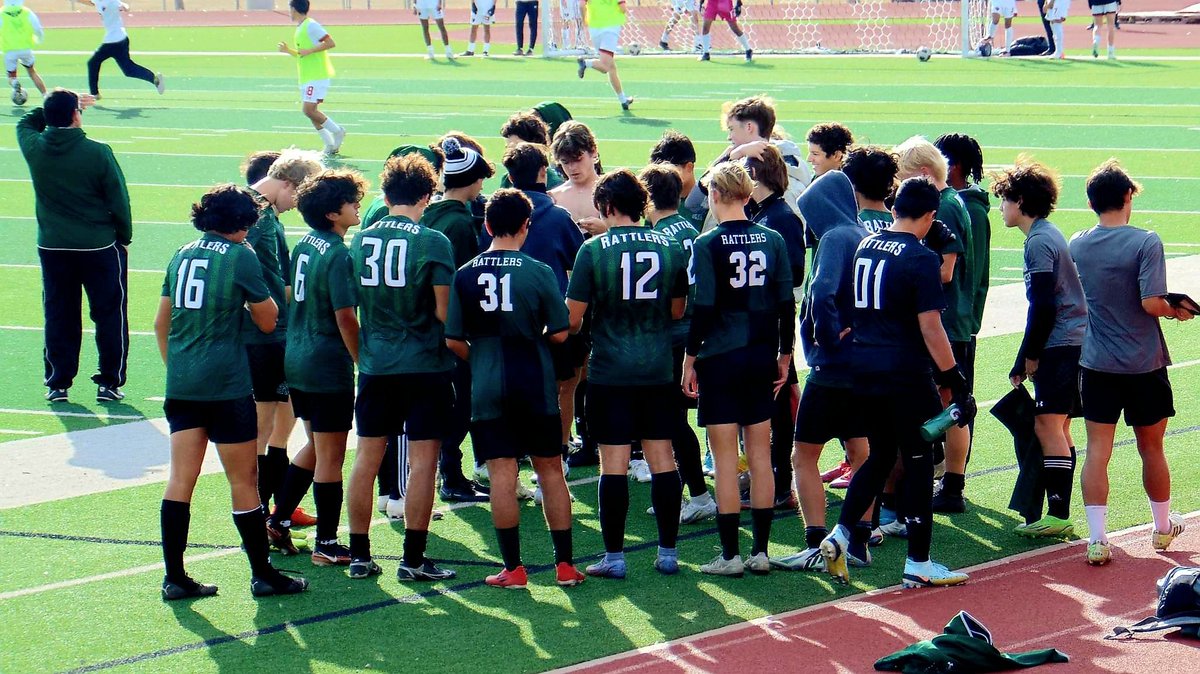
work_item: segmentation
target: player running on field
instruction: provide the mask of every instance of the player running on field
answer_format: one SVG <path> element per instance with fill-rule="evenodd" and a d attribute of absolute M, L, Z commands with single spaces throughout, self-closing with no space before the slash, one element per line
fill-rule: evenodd
<path fill-rule="evenodd" d="M 622 170 L 607 175 L 595 186 L 595 204 L 607 229 L 583 245 L 577 256 L 566 296 L 572 332 L 577 334 L 590 311 L 593 343 L 588 365 L 589 376 L 586 403 L 589 428 L 599 444 L 601 465 L 598 491 L 600 524 L 605 548 L 604 559 L 586 568 L 588 575 L 624 579 L 627 572 L 623 549 L 630 495 L 627 475 L 632 443 L 639 440 L 651 473 L 651 499 L 658 526 L 658 552 L 654 566 L 662 574 L 678 573 L 676 542 L 679 525 L 682 487 L 671 450 L 675 385 L 670 346 L 671 321 L 683 318 L 688 291 L 687 259 L 679 242 L 640 224 L 648 201 L 647 191 L 630 171 Z"/>
<path fill-rule="evenodd" d="M 693 31 L 693 51 L 700 51 L 702 45 L 700 35 L 698 0 L 671 0 L 671 14 L 660 39 L 659 46 L 664 50 L 668 50 L 671 31 L 680 23 L 684 16 L 690 17 Z"/>
<path fill-rule="evenodd" d="M 100 70 L 104 62 L 109 59 L 115 59 L 122 72 L 126 77 L 143 80 L 154 85 L 161 96 L 165 88 L 162 73 L 154 73 L 133 61 L 130 55 L 130 41 L 120 13 L 129 11 L 129 6 L 119 0 L 80 0 L 93 6 L 101 16 L 105 32 L 102 42 L 87 62 L 89 91 L 98 101 L 101 97 L 98 86 Z"/>
<path fill-rule="evenodd" d="M 336 46 L 334 40 L 320 24 L 308 16 L 311 0 L 289 0 L 290 16 L 297 24 L 292 45 L 282 41 L 278 45 L 278 50 L 297 59 L 303 114 L 309 119 L 324 143 L 324 151 L 328 156 L 338 153 L 346 136 L 346 131 L 318 108 L 324 101 L 335 72 L 327 52 Z"/>
<path fill-rule="evenodd" d="M 485 57 L 489 56 L 491 29 L 495 11 L 495 0 L 472 0 L 471 5 L 469 40 L 467 51 L 462 55 L 467 56 L 474 56 L 478 29 L 482 24 L 484 37 L 482 55 Z M 439 27 L 445 37 L 444 25 L 439 18 Z"/>
<path fill-rule="evenodd" d="M 3 10 L 0 14 L 0 51 L 2 51 L 8 80 L 16 98 L 25 96 L 17 74 L 18 66 L 23 66 L 36 87 L 44 97 L 47 91 L 46 86 L 35 68 L 35 57 L 33 53 L 33 46 L 44 41 L 44 31 L 38 16 L 23 4 L 24 0 L 4 0 Z"/>
<path fill-rule="evenodd" d="M 611 86 L 624 110 L 628 110 L 634 101 L 633 97 L 628 96 L 624 93 L 615 62 L 615 53 L 620 43 L 621 31 L 627 20 L 626 0 L 589 0 L 586 4 L 587 21 L 593 46 L 599 52 L 599 58 L 593 59 L 578 58 L 578 77 L 582 79 L 589 67 L 607 75 Z"/>
<path fill-rule="evenodd" d="M 527 573 L 520 555 L 519 508 L 516 494 L 520 457 L 530 455 L 543 495 L 543 510 L 554 548 L 557 582 L 560 586 L 575 586 L 585 578 L 573 565 L 571 522 L 571 498 L 563 475 L 557 388 L 548 343 L 564 343 L 569 327 L 568 315 L 551 269 L 520 250 L 530 234 L 531 201 L 517 189 L 501 189 L 492 195 L 485 213 L 485 226 L 492 238 L 488 249 L 457 270 L 451 292 L 446 332 L 447 346 L 471 366 L 471 437 L 476 456 L 487 464 L 491 487 L 492 515 L 504 568 L 484 581 L 495 587 L 521 588 L 527 584 Z"/>
<path fill-rule="evenodd" d="M 748 38 L 744 33 L 737 20 L 742 11 L 742 0 L 728 0 L 708 0 L 704 7 L 704 18 L 700 40 L 702 53 L 698 60 L 703 61 L 710 61 L 711 39 L 710 31 L 713 22 L 718 18 L 726 22 L 742 48 L 747 62 L 752 60 L 753 51 Z"/>
<path fill-rule="evenodd" d="M 192 224 L 203 233 L 200 239 L 179 248 L 169 264 L 154 325 L 159 349 L 167 370 L 165 413 L 170 430 L 171 460 L 169 477 L 161 506 L 161 536 L 166 573 L 162 585 L 162 598 L 172 600 L 216 595 L 217 586 L 198 583 L 188 576 L 183 566 L 190 520 L 190 505 L 208 443 L 214 442 L 231 489 L 233 518 L 251 567 L 251 591 L 254 596 L 298 593 L 308 588 L 307 580 L 282 575 L 269 561 L 267 534 L 263 526 L 264 513 L 256 489 L 255 437 L 256 427 L 248 363 L 242 340 L 242 322 L 253 321 L 263 332 L 275 329 L 277 308 L 264 281 L 259 262 L 242 241 L 257 219 L 255 199 L 247 192 L 233 185 L 222 185 L 209 190 L 192 209 Z"/>

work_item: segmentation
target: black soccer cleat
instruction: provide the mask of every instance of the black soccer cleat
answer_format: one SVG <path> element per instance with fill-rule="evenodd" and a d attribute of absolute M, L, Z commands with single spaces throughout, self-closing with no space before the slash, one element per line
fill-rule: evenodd
<path fill-rule="evenodd" d="M 306 579 L 287 576 L 273 569 L 273 575 L 267 576 L 255 576 L 251 578 L 251 592 L 254 597 L 263 597 L 277 595 L 297 594 L 308 590 L 308 583 Z"/>
<path fill-rule="evenodd" d="M 164 577 L 161 590 L 163 601 L 172 601 L 193 598 L 200 598 L 217 595 L 218 591 L 218 586 L 198 583 L 189 577 L 184 577 L 176 582 Z"/>
<path fill-rule="evenodd" d="M 623 101 L 621 102 L 621 106 L 623 110 L 628 111 L 634 102 L 634 97 L 628 97 Z"/>
<path fill-rule="evenodd" d="M 702 62 L 706 62 L 711 60 L 710 53 L 708 52 L 703 52 L 699 58 L 698 60 Z"/>
<path fill-rule="evenodd" d="M 49 389 L 45 397 L 46 400 L 53 403 L 62 402 L 68 402 L 68 389 Z"/>
<path fill-rule="evenodd" d="M 579 78 L 582 79 L 584 78 L 587 68 L 587 63 L 582 57 L 577 60 L 578 71 L 577 72 Z"/>
<path fill-rule="evenodd" d="M 124 399 L 124 394 L 120 391 L 118 387 L 110 387 L 102 385 L 97 387 L 96 401 L 100 403 L 113 402 L 118 402 Z"/>
<path fill-rule="evenodd" d="M 753 50 L 748 48 L 745 52 L 745 61 L 747 62 L 751 62 L 753 57 Z"/>
<path fill-rule="evenodd" d="M 439 581 L 452 579 L 458 576 L 454 570 L 438 568 L 431 560 L 426 559 L 419 567 L 408 567 L 402 561 L 397 570 L 397 579 L 402 582 L 425 581 Z"/>
<path fill-rule="evenodd" d="M 351 561 L 348 570 L 348 576 L 352 579 L 365 579 L 382 573 L 382 568 L 371 559 L 355 559 Z"/>
<path fill-rule="evenodd" d="M 668 42 L 666 41 L 660 41 L 659 44 L 660 48 L 664 50 L 664 51 L 669 50 Z"/>
<path fill-rule="evenodd" d="M 934 494 L 932 500 L 932 511 L 936 513 L 951 514 L 959 514 L 965 512 L 965 499 L 962 493 L 954 494 L 948 493 L 945 489 L 941 489 Z"/>

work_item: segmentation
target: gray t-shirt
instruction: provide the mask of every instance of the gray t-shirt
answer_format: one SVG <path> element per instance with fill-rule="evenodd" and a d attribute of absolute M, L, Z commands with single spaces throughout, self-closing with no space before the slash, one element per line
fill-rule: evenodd
<path fill-rule="evenodd" d="M 1172 364 L 1158 319 L 1145 312 L 1141 304 L 1142 299 L 1165 296 L 1167 292 L 1165 260 L 1162 241 L 1156 233 L 1131 226 L 1103 227 L 1098 225 L 1072 236 L 1069 249 L 1078 270 L 1087 303 L 1087 329 L 1082 350 L 1081 365 L 1086 368 L 1109 373 L 1132 374 L 1152 372 Z"/>
<path fill-rule="evenodd" d="M 1034 222 L 1030 229 L 1024 245 L 1025 284 L 1028 292 L 1032 273 L 1052 273 L 1054 278 L 1055 323 L 1044 347 L 1081 346 L 1084 342 L 1088 314 L 1083 291 L 1076 266 L 1069 253 L 1067 241 L 1059 229 L 1046 219 L 1039 219 Z"/>

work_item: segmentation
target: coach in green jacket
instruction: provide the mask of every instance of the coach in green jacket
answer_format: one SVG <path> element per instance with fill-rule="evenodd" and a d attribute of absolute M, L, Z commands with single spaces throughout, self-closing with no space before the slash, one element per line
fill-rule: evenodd
<path fill-rule="evenodd" d="M 91 378 L 97 385 L 96 401 L 115 402 L 124 398 L 119 388 L 125 384 L 128 347 L 127 289 L 127 249 L 132 237 L 131 210 L 124 177 L 110 147 L 87 138 L 81 126 L 83 110 L 95 102 L 93 97 L 57 88 L 46 97 L 43 107 L 30 112 L 17 123 L 18 142 L 30 170 L 35 195 L 38 232 L 38 250 L 42 268 L 45 327 L 44 353 L 46 400 L 63 403 L 78 371 L 82 335 L 81 314 L 82 291 L 87 293 L 99 355 L 98 373 Z"/>

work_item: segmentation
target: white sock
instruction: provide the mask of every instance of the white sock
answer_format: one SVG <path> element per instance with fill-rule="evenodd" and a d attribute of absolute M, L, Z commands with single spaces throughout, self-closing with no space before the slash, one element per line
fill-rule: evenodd
<path fill-rule="evenodd" d="M 447 56 L 451 56 L 453 55 L 453 51 L 450 45 L 446 44 L 448 45 L 445 45 L 445 52 Z"/>
<path fill-rule="evenodd" d="M 1170 515 L 1170 509 L 1171 501 L 1169 500 L 1161 502 L 1149 501 L 1152 514 L 1155 530 L 1161 533 L 1169 532 L 1171 530 Z"/>
<path fill-rule="evenodd" d="M 490 43 L 485 42 L 484 44 L 483 42 L 483 53 L 487 54 L 490 50 Z"/>
<path fill-rule="evenodd" d="M 344 130 L 335 122 L 332 118 L 327 116 L 326 121 L 322 126 L 322 129 L 326 130 L 332 133 L 338 133 Z"/>
<path fill-rule="evenodd" d="M 326 129 L 322 128 L 323 129 L 317 129 L 317 133 L 322 139 L 324 143 L 327 147 L 333 147 L 335 144 L 333 137 L 330 131 Z"/>
<path fill-rule="evenodd" d="M 467 51 L 474 52 L 476 47 L 476 43 L 474 42 L 469 42 L 467 47 Z"/>
<path fill-rule="evenodd" d="M 589 59 L 584 61 L 587 68 L 595 69 L 597 62 L 598 64 L 598 59 Z"/>
<path fill-rule="evenodd" d="M 1054 22 L 1052 25 L 1052 33 L 1054 37 L 1056 50 L 1055 52 L 1055 56 L 1062 56 L 1065 51 L 1065 44 L 1063 22 Z"/>
<path fill-rule="evenodd" d="M 617 92 L 616 91 L 618 100 L 622 103 L 625 103 L 628 99 L 628 97 L 624 94 L 623 90 L 622 92 Z"/>
<path fill-rule="evenodd" d="M 433 46 L 431 44 L 427 45 L 427 52 L 429 56 L 433 56 L 434 54 L 434 50 Z"/>
<path fill-rule="evenodd" d="M 1014 29 L 1010 27 L 1005 29 L 1005 47 L 1011 46 L 1014 38 Z"/>
<path fill-rule="evenodd" d="M 737 36 L 737 40 L 743 49 L 747 51 L 751 49 L 748 37 L 744 33 L 743 35 Z"/>
<path fill-rule="evenodd" d="M 1089 542 L 1107 542 L 1106 527 L 1107 505 L 1085 505 L 1085 514 L 1089 529 Z"/>
<path fill-rule="evenodd" d="M 989 39 L 994 38 L 996 32 L 998 27 L 998 23 L 989 23 L 988 36 Z"/>
<path fill-rule="evenodd" d="M 660 41 L 663 42 L 668 42 L 669 35 L 665 30 L 661 37 Z"/>
<path fill-rule="evenodd" d="M 1093 32 L 1093 45 L 1098 48 L 1100 41 L 1100 35 L 1098 29 Z"/>
<path fill-rule="evenodd" d="M 709 53 L 711 48 L 711 35 L 701 35 L 700 41 L 701 40 L 702 51 L 705 53 Z"/>
<path fill-rule="evenodd" d="M 9 78 L 9 86 L 15 89 L 19 82 L 19 79 L 15 77 L 11 77 L 13 78 Z"/>
<path fill-rule="evenodd" d="M 712 498 L 710 493 L 706 491 L 705 493 L 699 496 L 692 497 L 690 500 L 691 502 L 702 505 L 706 504 L 711 501 Z"/>

